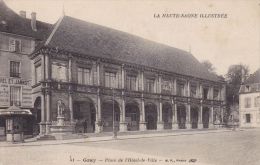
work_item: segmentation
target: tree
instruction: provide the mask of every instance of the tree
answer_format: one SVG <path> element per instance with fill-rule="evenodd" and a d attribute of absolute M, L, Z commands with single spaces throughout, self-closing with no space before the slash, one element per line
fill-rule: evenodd
<path fill-rule="evenodd" d="M 228 70 L 227 74 L 225 75 L 227 83 L 227 103 L 230 104 L 239 103 L 239 92 L 240 86 L 242 83 L 243 79 L 244 79 L 248 76 L 249 72 L 249 70 L 248 66 L 242 64 L 238 64 L 236 65 L 231 65 Z"/>
<path fill-rule="evenodd" d="M 227 103 L 225 117 L 225 121 L 228 122 L 231 114 L 235 114 L 238 113 L 239 97 L 239 93 L 240 87 L 243 82 L 243 80 L 247 77 L 249 73 L 249 69 L 248 66 L 242 64 L 239 64 L 235 65 L 231 65 L 228 70 L 227 75 L 226 73 L 225 78 L 227 83 L 226 92 L 226 97 Z M 234 118 L 236 116 L 233 116 L 233 122 L 234 121 L 239 120 L 239 118 Z"/>
<path fill-rule="evenodd" d="M 215 73 L 216 68 L 215 68 L 211 62 L 207 60 L 203 61 L 201 63 L 209 72 L 214 73 Z"/>

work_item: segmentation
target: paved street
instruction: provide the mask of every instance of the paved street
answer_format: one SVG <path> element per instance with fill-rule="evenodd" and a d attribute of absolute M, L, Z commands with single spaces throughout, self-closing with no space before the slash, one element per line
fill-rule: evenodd
<path fill-rule="evenodd" d="M 216 133 L 203 134 L 185 135 L 146 138 L 134 139 L 130 139 L 111 141 L 90 142 L 69 144 L 49 145 L 15 146 L 16 147 L 1 147 L 0 152 L 0 165 L 13 164 L 67 164 L 71 165 L 78 164 L 87 164 L 91 165 L 98 164 L 114 165 L 123 164 L 151 164 L 198 164 L 243 165 L 260 165 L 260 129 L 251 129 L 243 131 L 220 132 Z M 118 158 L 122 158 L 122 162 L 119 161 Z"/>
<path fill-rule="evenodd" d="M 238 165 L 254 165 L 260 165 L 260 130 L 258 129 L 256 130 L 237 131 L 203 134 L 176 136 L 164 137 L 140 139 L 127 140 L 108 142 L 102 142 L 87 144 L 85 145 L 94 147 L 107 148 L 121 150 L 160 156 L 172 158 L 176 158 L 188 160 L 192 158 L 196 159 L 200 162 L 213 164 Z"/>

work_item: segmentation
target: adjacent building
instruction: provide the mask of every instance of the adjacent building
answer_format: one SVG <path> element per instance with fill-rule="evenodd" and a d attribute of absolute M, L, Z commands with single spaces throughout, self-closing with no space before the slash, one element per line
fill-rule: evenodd
<path fill-rule="evenodd" d="M 0 1 L 0 111 L 5 110 L 14 105 L 19 107 L 22 109 L 26 109 L 30 110 L 34 112 L 33 108 L 32 97 L 32 90 L 31 61 L 28 56 L 30 54 L 34 51 L 35 47 L 40 41 L 44 40 L 44 36 L 47 32 L 50 25 L 36 20 L 36 13 L 31 13 L 31 19 L 26 18 L 26 12 L 21 10 L 20 15 L 17 14 L 7 7 L 5 3 L 1 0 Z M 2 117 L 0 117 L 0 133 L 1 135 L 5 133 L 5 119 Z M 26 123 L 28 124 L 28 128 L 32 129 L 34 124 L 33 122 L 34 118 L 30 118 Z"/>
<path fill-rule="evenodd" d="M 158 43 L 144 39 L 140 37 L 106 27 L 84 21 L 64 15 L 53 26 L 35 20 L 35 13 L 32 13 L 32 19 L 25 18 L 25 12 L 21 12 L 20 16 L 11 11 L 1 0 L 1 10 L 4 14 L 0 18 L 0 34 L 6 38 L 0 38 L 1 79 L 0 89 L 1 109 L 5 109 L 14 104 L 21 108 L 30 109 L 35 116 L 26 121 L 29 126 L 40 124 L 40 135 L 51 134 L 51 127 L 57 125 L 58 107 L 62 104 L 62 109 L 65 120 L 64 125 L 72 125 L 74 133 L 107 132 L 115 130 L 122 131 L 134 131 L 176 129 L 192 129 L 213 128 L 215 124 L 222 124 L 225 107 L 226 89 L 225 82 L 216 75 L 208 72 L 194 56 L 188 52 Z M 5 119 L 1 119 L 3 128 Z M 20 83 L 14 84 L 14 80 Z"/>
<path fill-rule="evenodd" d="M 260 69 L 258 69 L 255 73 L 249 76 L 240 88 L 239 97 L 239 104 L 240 122 L 240 127 L 260 127 Z"/>

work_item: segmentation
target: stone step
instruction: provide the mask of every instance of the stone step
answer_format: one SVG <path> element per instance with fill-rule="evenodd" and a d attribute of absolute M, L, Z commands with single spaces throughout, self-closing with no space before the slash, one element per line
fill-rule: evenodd
<path fill-rule="evenodd" d="M 40 141 L 41 140 L 55 140 L 55 137 L 51 135 L 40 135 L 35 138 Z"/>

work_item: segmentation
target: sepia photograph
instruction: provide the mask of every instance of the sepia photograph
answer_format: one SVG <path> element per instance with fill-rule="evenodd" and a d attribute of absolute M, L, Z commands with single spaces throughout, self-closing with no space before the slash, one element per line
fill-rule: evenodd
<path fill-rule="evenodd" d="M 260 165 L 260 0 L 228 0 L 224 1 L 210 0 L 108 0 L 0 0 L 0 165 L 175 165 Z"/>

